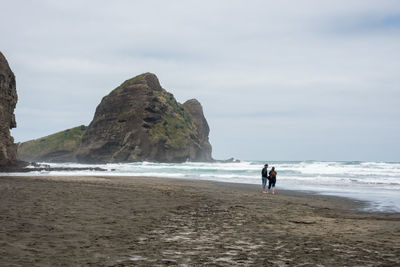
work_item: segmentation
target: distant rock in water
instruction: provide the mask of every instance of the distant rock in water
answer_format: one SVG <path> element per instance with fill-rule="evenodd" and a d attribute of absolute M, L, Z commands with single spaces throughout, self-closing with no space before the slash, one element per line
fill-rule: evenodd
<path fill-rule="evenodd" d="M 10 129 L 15 128 L 16 126 L 16 122 L 14 112 L 18 98 L 16 88 L 16 83 L 14 74 L 10 68 L 6 59 L 0 51 L 0 168 L 5 166 L 6 167 L 12 165 L 17 164 L 17 147 L 12 136 L 10 134 Z"/>
<path fill-rule="evenodd" d="M 83 136 L 81 145 L 76 155 L 78 161 L 85 163 L 126 162 L 146 161 L 159 162 L 213 161 L 211 154 L 212 149 L 208 139 L 209 131 L 209 126 L 203 114 L 202 106 L 198 101 L 193 99 L 181 104 L 176 101 L 174 96 L 161 87 L 157 77 L 149 72 L 126 81 L 102 99 L 96 110 L 94 117 Z"/>
<path fill-rule="evenodd" d="M 88 127 L 83 125 L 77 127 L 60 132 L 44 137 L 38 139 L 25 142 L 18 144 L 18 158 L 25 161 L 46 162 L 76 162 L 76 158 L 75 156 L 80 146 L 82 137 L 87 128 Z"/>

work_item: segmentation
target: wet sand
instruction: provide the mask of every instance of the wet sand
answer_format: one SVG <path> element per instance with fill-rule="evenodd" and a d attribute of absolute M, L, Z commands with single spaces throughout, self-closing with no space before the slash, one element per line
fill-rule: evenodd
<path fill-rule="evenodd" d="M 321 196 L 293 191 L 280 191 L 278 186 L 276 195 L 261 195 L 259 186 L 202 181 L 141 177 L 0 177 L 0 257 L 2 266 L 157 266 L 172 265 L 195 266 L 314 266 L 318 264 L 326 266 L 400 266 L 400 213 L 369 213 L 358 211 L 364 203 L 342 198 Z"/>

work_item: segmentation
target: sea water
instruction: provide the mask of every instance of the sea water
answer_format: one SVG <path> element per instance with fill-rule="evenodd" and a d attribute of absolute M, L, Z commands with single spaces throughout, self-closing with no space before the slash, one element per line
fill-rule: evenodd
<path fill-rule="evenodd" d="M 400 162 L 336 162 L 314 161 L 269 161 L 269 167 L 275 166 L 277 173 L 277 190 L 284 189 L 307 191 L 327 195 L 342 196 L 370 202 L 366 209 L 369 210 L 387 212 L 400 212 Z M 261 170 L 265 162 L 259 161 L 242 161 L 238 163 L 195 163 L 191 162 L 181 163 L 153 163 L 149 162 L 100 164 L 92 165 L 72 163 L 43 163 L 55 167 L 99 167 L 107 170 L 106 172 L 98 171 L 48 171 L 25 173 L 15 173 L 6 175 L 30 175 L 73 176 L 78 175 L 143 176 L 180 178 L 251 184 L 261 184 Z"/>

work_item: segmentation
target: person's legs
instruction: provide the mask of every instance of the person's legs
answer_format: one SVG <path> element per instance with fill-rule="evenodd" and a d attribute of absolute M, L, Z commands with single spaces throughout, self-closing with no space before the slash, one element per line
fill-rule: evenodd
<path fill-rule="evenodd" d="M 272 184 L 272 194 L 275 194 L 275 187 L 276 181 L 273 181 Z"/>
<path fill-rule="evenodd" d="M 267 180 L 266 178 L 262 178 L 262 192 L 265 193 L 265 191 Z"/>

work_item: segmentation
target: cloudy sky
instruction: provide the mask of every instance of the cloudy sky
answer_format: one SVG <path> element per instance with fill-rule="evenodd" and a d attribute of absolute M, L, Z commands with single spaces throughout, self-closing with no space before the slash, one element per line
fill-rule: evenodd
<path fill-rule="evenodd" d="M 229 158 L 271 160 L 353 160 L 400 161 L 400 2 L 383 0 L 309 1 L 173 1 L 74 1 L 37 1 L 1 0 L 0 49 L 6 57 L 17 78 L 18 102 L 16 112 L 18 127 L 11 132 L 17 142 L 34 139 L 82 124 L 88 125 L 101 98 L 127 79 L 144 72 L 152 72 L 157 75 L 163 87 L 172 93 L 180 103 L 195 97 L 200 101 L 211 129 L 210 136 L 214 158 L 220 159 Z"/>

